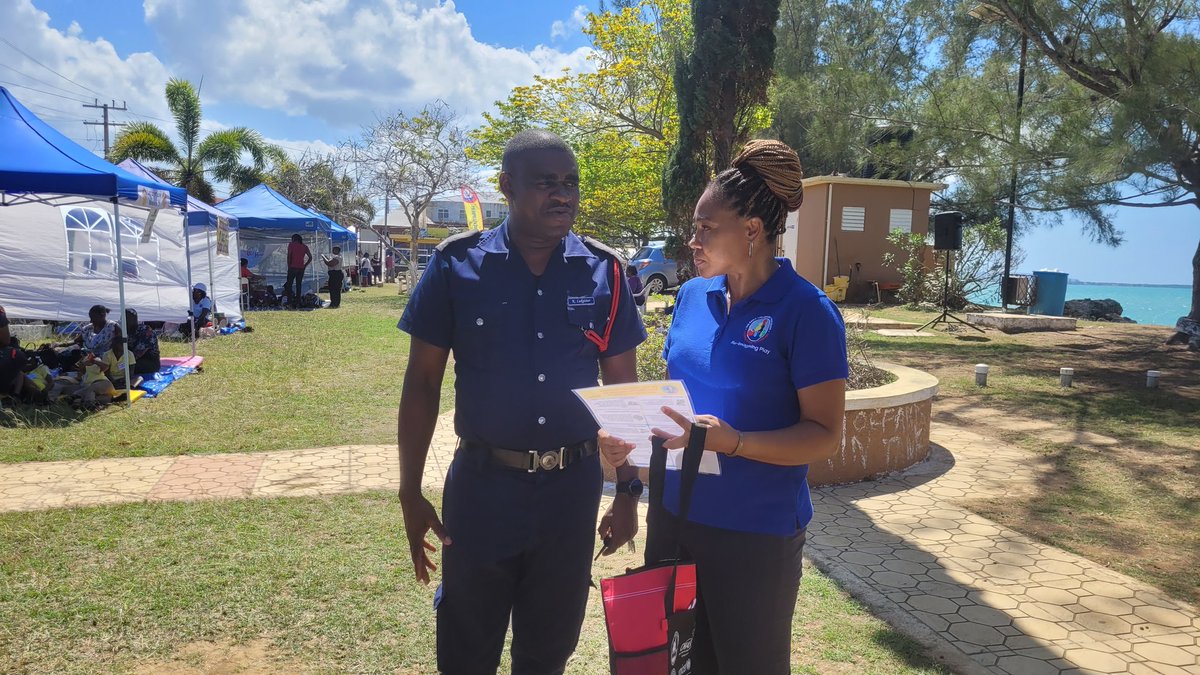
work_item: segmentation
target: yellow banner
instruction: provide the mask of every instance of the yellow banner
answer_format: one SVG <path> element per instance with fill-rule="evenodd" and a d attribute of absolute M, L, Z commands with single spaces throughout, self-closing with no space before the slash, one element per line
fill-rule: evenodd
<path fill-rule="evenodd" d="M 484 223 L 481 205 L 478 196 L 473 189 L 467 186 L 461 186 L 461 192 L 468 229 L 482 231 L 484 228 Z"/>

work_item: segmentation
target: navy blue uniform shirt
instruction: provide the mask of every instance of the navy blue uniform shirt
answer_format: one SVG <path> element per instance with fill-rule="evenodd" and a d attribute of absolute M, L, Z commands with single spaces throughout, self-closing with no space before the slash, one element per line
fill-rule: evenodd
<path fill-rule="evenodd" d="M 795 272 L 788 259 L 778 259 L 780 266 L 757 292 L 727 309 L 725 276 L 692 279 L 680 288 L 664 352 L 670 375 L 686 383 L 696 413 L 715 415 L 742 432 L 767 431 L 792 426 L 801 420 L 797 391 L 806 387 L 848 376 L 845 331 L 839 310 L 822 292 Z M 792 535 L 813 517 L 807 482 L 808 466 L 787 467 L 720 455 L 721 475 L 699 475 L 688 520 L 719 528 L 776 535 Z M 678 514 L 678 472 L 669 471 L 663 498 L 668 509 Z"/>
<path fill-rule="evenodd" d="M 465 440 L 518 450 L 546 450 L 595 438 L 598 426 L 571 389 L 597 385 L 599 358 L 621 354 L 640 344 L 647 336 L 624 278 L 623 268 L 611 253 L 569 232 L 553 254 L 541 277 L 533 275 L 517 250 L 510 247 L 507 222 L 489 231 L 465 235 L 443 243 L 433 255 L 397 326 L 417 339 L 453 351 L 456 377 L 456 433 Z M 605 354 L 583 335 L 586 328 L 604 335 L 614 290 L 621 296 Z M 614 289 L 614 260 L 619 272 Z"/>

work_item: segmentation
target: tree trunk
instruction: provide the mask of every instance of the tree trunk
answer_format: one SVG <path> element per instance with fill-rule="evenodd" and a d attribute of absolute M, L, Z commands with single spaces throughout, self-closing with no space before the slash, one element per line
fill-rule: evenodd
<path fill-rule="evenodd" d="M 1190 310 L 1188 316 L 1180 320 L 1175 327 L 1185 329 L 1178 331 L 1168 339 L 1167 344 L 1182 344 L 1187 343 L 1191 351 L 1200 351 L 1200 243 L 1198 243 L 1196 252 L 1192 259 L 1193 275 L 1191 302 Z"/>
<path fill-rule="evenodd" d="M 1192 260 L 1193 272 L 1193 279 L 1190 314 L 1187 316 L 1194 321 L 1200 322 L 1200 243 L 1198 243 L 1197 250 Z"/>

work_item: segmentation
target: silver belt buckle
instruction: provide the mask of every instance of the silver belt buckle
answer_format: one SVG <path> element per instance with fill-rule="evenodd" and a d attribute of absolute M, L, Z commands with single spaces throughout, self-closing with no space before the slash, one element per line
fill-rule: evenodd
<path fill-rule="evenodd" d="M 538 459 L 538 463 L 542 469 L 548 471 L 556 468 L 561 468 L 561 458 L 562 448 L 542 453 Z"/>

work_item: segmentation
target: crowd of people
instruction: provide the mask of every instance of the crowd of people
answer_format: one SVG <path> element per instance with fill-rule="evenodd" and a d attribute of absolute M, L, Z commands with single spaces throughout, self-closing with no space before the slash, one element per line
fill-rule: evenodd
<path fill-rule="evenodd" d="M 65 401 L 78 408 L 93 409 L 113 401 L 125 388 L 140 385 L 143 376 L 157 373 L 161 366 L 158 331 L 139 318 L 135 309 L 126 309 L 125 322 L 129 332 L 128 340 L 123 336 L 119 322 L 109 319 L 110 309 L 100 304 L 89 309 L 89 320 L 75 338 L 67 342 L 46 344 L 35 350 L 24 349 L 17 338 L 11 335 L 6 313 L 0 307 L 0 395 L 35 404 L 44 404 Z M 126 378 L 125 349 L 129 350 L 131 376 Z"/>
<path fill-rule="evenodd" d="M 269 284 L 265 276 L 251 271 L 248 258 L 240 258 L 240 277 L 244 280 L 243 299 L 247 307 L 294 309 L 321 307 L 315 293 L 303 293 L 303 282 L 314 260 L 312 251 L 299 234 L 294 234 L 286 247 L 287 275 L 281 291 Z M 360 250 L 347 261 L 340 246 L 333 246 L 330 254 L 323 254 L 319 257 L 327 275 L 326 285 L 318 290 L 327 290 L 330 296 L 328 308 L 339 308 L 343 292 L 353 287 L 365 288 L 394 281 L 396 276 L 396 254 L 389 248 L 381 260 L 378 253 L 372 255 Z"/>

